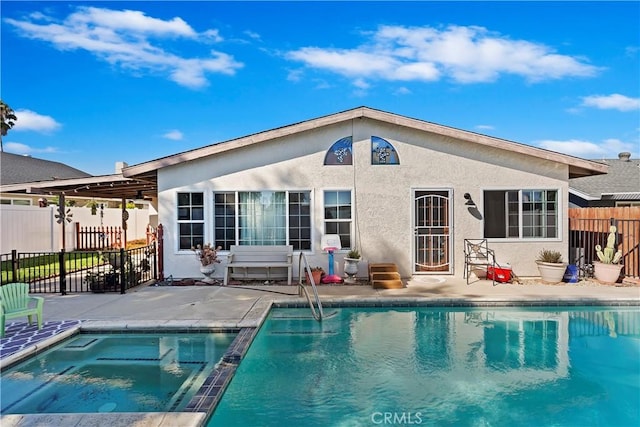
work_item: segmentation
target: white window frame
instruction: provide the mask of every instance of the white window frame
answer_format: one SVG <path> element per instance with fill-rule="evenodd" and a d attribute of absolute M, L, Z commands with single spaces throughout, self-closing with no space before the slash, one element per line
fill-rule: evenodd
<path fill-rule="evenodd" d="M 313 206 L 314 194 L 312 189 L 282 189 L 240 190 L 220 190 L 212 191 L 211 196 L 213 211 L 212 217 L 213 231 L 213 242 L 216 242 L 216 234 L 215 213 L 216 205 L 215 198 L 217 194 L 233 193 L 235 197 L 234 208 L 234 245 L 240 244 L 239 240 L 240 232 L 240 223 L 239 219 L 240 211 L 240 194 L 245 193 L 264 192 L 285 193 L 285 240 L 286 244 L 291 245 L 290 224 L 290 217 L 289 213 L 290 203 L 290 193 L 309 193 L 309 198 L 310 210 L 309 217 L 310 249 L 294 249 L 298 252 L 312 252 L 313 248 Z"/>
<path fill-rule="evenodd" d="M 521 188 L 488 188 L 482 189 L 483 199 L 483 215 L 485 223 L 487 220 L 487 208 L 484 204 L 484 196 L 486 192 L 503 192 L 507 199 L 509 192 L 518 192 L 518 237 L 508 237 L 508 205 L 507 200 L 505 200 L 504 224 L 506 237 L 487 237 L 483 228 L 483 236 L 489 240 L 509 242 L 507 241 L 530 242 L 538 241 L 557 242 L 563 240 L 563 222 L 565 217 L 564 204 L 562 195 L 563 193 L 561 188 L 549 187 Z M 556 237 L 523 237 L 524 222 L 523 199 L 523 192 L 537 192 L 535 191 L 556 192 Z"/>
<path fill-rule="evenodd" d="M 177 252 L 184 252 L 191 251 L 191 248 L 181 248 L 181 237 L 180 228 L 181 224 L 202 224 L 203 230 L 203 244 L 207 244 L 207 232 L 206 219 L 207 215 L 206 206 L 206 192 L 202 190 L 185 190 L 183 191 L 176 191 L 175 196 L 176 222 L 177 226 L 176 233 L 176 248 Z M 180 194 L 189 194 L 191 199 L 193 194 L 202 194 L 203 201 L 202 202 L 203 216 L 202 220 L 195 220 L 191 219 L 187 220 L 181 220 L 179 217 L 179 211 L 180 207 L 179 202 L 179 198 Z M 197 205 L 189 204 L 190 209 L 194 206 L 199 206 Z"/>
<path fill-rule="evenodd" d="M 342 246 L 338 253 L 348 252 L 352 248 L 357 247 L 354 237 L 355 216 L 354 203 L 354 190 L 351 188 L 340 188 L 336 189 L 322 189 L 322 214 L 323 218 L 322 229 L 324 235 L 326 232 L 326 226 L 327 222 L 334 222 L 349 223 L 349 231 L 350 245 L 346 245 L 345 242 L 341 242 Z M 326 210 L 325 199 L 326 193 L 330 193 L 332 192 L 349 192 L 350 198 L 350 217 L 348 220 L 342 219 L 338 219 L 326 218 Z"/>

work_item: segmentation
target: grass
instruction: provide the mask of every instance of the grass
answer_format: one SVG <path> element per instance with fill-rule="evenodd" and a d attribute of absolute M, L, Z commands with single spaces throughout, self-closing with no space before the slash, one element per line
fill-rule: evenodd
<path fill-rule="evenodd" d="M 28 282 L 34 280 L 58 275 L 60 272 L 59 254 L 55 253 L 49 253 L 26 258 L 20 258 L 16 276 L 17 277 L 13 277 L 12 269 L 10 260 L 2 261 L 1 266 L 1 274 L 0 279 L 2 283 L 17 282 Z M 99 254 L 95 252 L 71 252 L 64 255 L 64 264 L 67 272 L 78 271 L 102 264 Z"/>
<path fill-rule="evenodd" d="M 11 260 L 4 257 L 0 264 L 0 283 L 21 282 L 28 282 L 40 279 L 56 276 L 60 274 L 59 253 L 44 253 L 28 257 L 20 258 L 18 267 L 16 277 L 13 276 Z M 65 253 L 64 258 L 65 269 L 67 273 L 84 270 L 105 264 L 97 251 L 75 251 Z M 146 239 L 138 239 L 127 242 L 127 250 L 138 248 L 146 246 Z M 118 248 L 112 251 L 117 252 Z"/>

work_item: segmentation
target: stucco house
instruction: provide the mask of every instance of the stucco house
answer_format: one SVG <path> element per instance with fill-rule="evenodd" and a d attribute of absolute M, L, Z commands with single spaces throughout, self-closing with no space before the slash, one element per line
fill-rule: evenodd
<path fill-rule="evenodd" d="M 292 244 L 296 253 L 304 251 L 311 264 L 327 267 L 327 256 L 321 249 L 322 234 L 340 234 L 342 247 L 335 255 L 337 266 L 350 248 L 357 248 L 363 256 L 358 276 L 367 276 L 367 263 L 396 263 L 403 277 L 427 274 L 463 276 L 463 239 L 487 238 L 500 263 L 508 263 L 519 276 L 538 276 L 535 257 L 542 248 L 558 250 L 567 258 L 568 245 L 567 208 L 569 204 L 569 179 L 607 173 L 605 164 L 365 107 L 356 108 L 123 168 L 123 177 L 157 183 L 157 206 L 159 222 L 164 226 L 164 275 L 180 278 L 201 276 L 191 247 L 204 242 L 222 246 L 222 264 L 231 245 Z M 216 275 L 221 276 L 224 269 L 218 268 Z"/>

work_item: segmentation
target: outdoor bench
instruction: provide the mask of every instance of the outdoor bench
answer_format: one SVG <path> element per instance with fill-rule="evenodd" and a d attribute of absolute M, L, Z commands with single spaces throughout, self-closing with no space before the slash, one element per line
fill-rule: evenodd
<path fill-rule="evenodd" d="M 293 245 L 276 245 L 256 246 L 232 245 L 227 260 L 224 277 L 224 285 L 227 285 L 230 277 L 242 280 L 265 280 L 269 281 L 275 278 L 284 278 L 284 270 L 287 270 L 286 276 L 288 285 L 292 283 L 293 254 Z"/>

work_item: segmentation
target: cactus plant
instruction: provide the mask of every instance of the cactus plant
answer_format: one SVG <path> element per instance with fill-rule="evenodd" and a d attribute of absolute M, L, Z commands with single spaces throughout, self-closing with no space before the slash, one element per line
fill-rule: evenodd
<path fill-rule="evenodd" d="M 615 247 L 616 233 L 617 229 L 615 226 L 611 226 L 609 235 L 607 239 L 607 244 L 603 251 L 601 245 L 595 245 L 596 253 L 599 259 L 602 263 L 609 264 L 618 264 L 622 257 L 622 250 L 615 251 Z"/>

